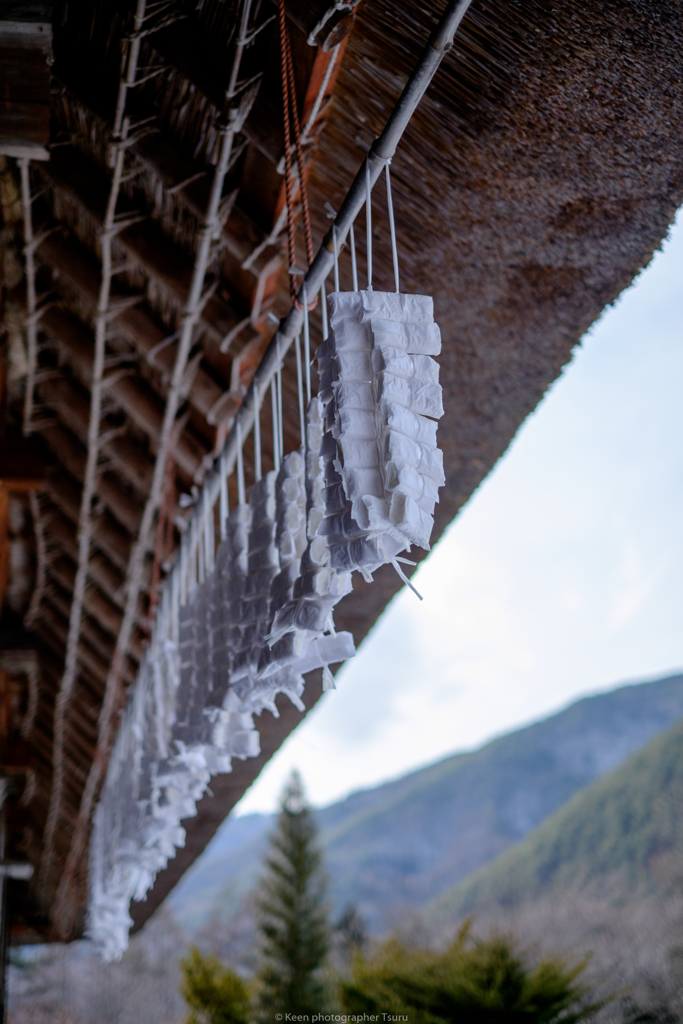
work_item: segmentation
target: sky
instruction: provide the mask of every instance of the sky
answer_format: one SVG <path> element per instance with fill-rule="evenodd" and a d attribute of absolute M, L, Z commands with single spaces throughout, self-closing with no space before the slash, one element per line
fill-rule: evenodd
<path fill-rule="evenodd" d="M 544 717 L 587 694 L 683 669 L 683 212 L 679 215 L 661 252 L 583 338 L 568 366 L 521 428 L 512 445 L 421 566 L 413 580 L 424 597 L 422 604 L 406 587 L 392 601 L 353 659 L 337 674 L 337 690 L 326 695 L 272 759 L 238 805 L 236 814 L 275 810 L 281 789 L 293 766 L 300 770 L 312 804 L 325 806 L 358 789 L 371 787 Z"/>

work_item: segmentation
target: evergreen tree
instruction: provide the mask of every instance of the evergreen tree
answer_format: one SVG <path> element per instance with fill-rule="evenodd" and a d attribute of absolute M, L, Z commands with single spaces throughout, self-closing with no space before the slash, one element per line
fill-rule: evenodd
<path fill-rule="evenodd" d="M 191 1010 L 185 1024 L 246 1024 L 250 1019 L 249 992 L 246 984 L 233 970 L 223 965 L 215 955 L 204 956 L 196 947 L 192 947 L 186 957 L 181 960 L 181 967 L 183 974 L 182 994 Z"/>
<path fill-rule="evenodd" d="M 260 885 L 257 906 L 261 939 L 261 966 L 257 979 L 257 1018 L 264 1022 L 272 1022 L 275 1013 L 312 1014 L 325 1011 L 329 1005 L 324 974 L 324 966 L 330 943 L 330 932 L 325 901 L 326 880 L 322 868 L 322 857 L 317 845 L 317 828 L 310 810 L 306 805 L 301 779 L 295 771 L 284 790 L 279 818 L 266 862 L 266 872 Z"/>
<path fill-rule="evenodd" d="M 348 1014 L 390 1014 L 414 1024 L 572 1024 L 592 1018 L 605 1002 L 587 1004 L 587 989 L 578 980 L 586 965 L 585 961 L 574 966 L 548 956 L 534 967 L 528 966 L 507 938 L 498 935 L 487 940 L 471 941 L 466 926 L 447 950 L 408 949 L 395 939 L 385 943 L 370 959 L 356 958 L 350 980 L 340 982 L 340 997 L 343 1008 Z"/>

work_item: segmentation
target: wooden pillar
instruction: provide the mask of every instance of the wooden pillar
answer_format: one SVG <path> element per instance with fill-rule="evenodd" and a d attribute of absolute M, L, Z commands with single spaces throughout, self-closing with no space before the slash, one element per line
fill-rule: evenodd
<path fill-rule="evenodd" d="M 0 615 L 4 604 L 4 600 L 8 582 L 9 564 L 9 494 L 7 488 L 0 482 Z"/>

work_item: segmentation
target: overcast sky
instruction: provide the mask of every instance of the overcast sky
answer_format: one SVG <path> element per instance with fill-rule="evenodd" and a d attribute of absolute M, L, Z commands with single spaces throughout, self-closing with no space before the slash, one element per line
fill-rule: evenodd
<path fill-rule="evenodd" d="M 683 668 L 683 215 L 662 251 L 582 341 L 568 367 L 521 429 L 508 452 L 468 503 L 416 575 L 423 603 L 405 589 L 395 598 L 356 655 L 337 677 L 338 689 L 325 697 L 267 766 L 238 806 L 238 813 L 275 808 L 279 791 L 292 766 L 300 768 L 312 803 L 324 806 L 356 789 L 369 787 L 543 717 L 585 694 Z"/>

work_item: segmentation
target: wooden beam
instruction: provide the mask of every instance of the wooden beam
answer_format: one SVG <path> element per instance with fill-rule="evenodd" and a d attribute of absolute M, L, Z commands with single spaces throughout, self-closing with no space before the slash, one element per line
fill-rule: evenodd
<path fill-rule="evenodd" d="M 48 491 L 45 495 L 51 504 L 46 514 L 46 519 L 49 523 L 49 536 L 68 556 L 76 564 L 78 555 L 78 549 L 75 531 L 73 527 L 74 522 Z M 120 604 L 123 599 L 124 574 L 101 544 L 98 553 L 90 561 L 90 574 L 101 588 L 114 603 Z M 146 573 L 143 591 L 146 592 L 151 574 L 151 570 Z"/>
<path fill-rule="evenodd" d="M 287 0 L 286 9 L 287 17 L 305 36 L 309 45 L 317 47 L 325 52 L 329 52 L 346 38 L 352 29 L 355 15 L 355 10 L 360 0 L 348 0 L 343 7 L 337 7 L 335 0 Z M 277 0 L 271 0 L 276 6 Z"/>
<path fill-rule="evenodd" d="M 93 537 L 93 544 L 104 552 L 113 564 L 123 572 L 126 568 L 131 545 L 131 537 L 120 528 L 105 512 L 97 518 L 97 523 Z M 81 489 L 65 474 L 56 474 L 47 478 L 46 491 L 52 502 L 76 525 L 79 520 Z"/>
<path fill-rule="evenodd" d="M 118 522 L 132 535 L 136 533 L 141 519 L 140 503 L 128 493 L 123 481 L 112 473 L 104 473 L 98 480 L 97 494 Z M 78 439 L 66 428 L 56 422 L 48 428 L 44 428 L 43 435 L 64 470 L 77 481 L 82 482 L 85 468 L 85 449 Z"/>
<path fill-rule="evenodd" d="M 155 220 L 145 219 L 116 234 L 117 240 L 126 252 L 164 292 L 168 299 L 181 308 L 186 304 L 192 278 L 192 263 L 178 247 L 163 232 Z M 98 227 L 103 225 L 108 193 L 108 179 L 97 171 L 79 152 L 71 147 L 61 147 L 53 152 L 52 160 L 41 169 L 52 184 L 66 194 L 93 218 Z M 244 318 L 219 292 L 207 299 L 202 309 L 201 324 L 218 344 L 229 334 L 237 329 Z M 241 330 L 247 342 L 254 329 L 246 326 Z"/>
<path fill-rule="evenodd" d="M 59 308 L 54 307 L 45 313 L 42 319 L 42 328 L 59 343 L 63 353 L 77 377 L 87 387 L 92 377 L 94 342 L 90 333 L 74 316 Z M 156 394 L 139 379 L 114 375 L 111 383 L 106 386 L 106 391 L 139 429 L 140 428 L 155 444 L 160 435 L 163 416 L 163 404 Z M 204 457 L 209 453 L 197 441 L 186 434 L 181 434 L 173 452 L 174 459 L 185 476 L 192 480 L 203 474 Z"/>
<path fill-rule="evenodd" d="M 0 485 L 0 616 L 4 605 L 5 594 L 7 590 L 9 571 L 9 494 L 6 488 Z"/>
<path fill-rule="evenodd" d="M 50 126 L 50 68 L 47 55 L 52 41 L 51 14 L 45 11 L 40 19 L 36 18 L 35 5 L 23 5 L 10 11 L 5 3 L 0 12 L 0 154 L 17 158 L 27 157 L 31 159 L 44 161 L 50 159 L 47 148 Z"/>
<path fill-rule="evenodd" d="M 93 312 L 96 307 L 99 291 L 99 266 L 96 260 L 74 240 L 62 234 L 52 234 L 45 239 L 36 252 L 41 262 L 55 273 L 57 281 L 61 278 L 86 304 Z M 162 329 L 142 304 L 123 309 L 111 322 L 112 329 L 116 329 L 149 360 L 153 360 L 152 365 L 158 368 L 165 379 L 169 379 L 175 362 L 176 342 L 163 345 L 171 332 Z M 224 392 L 200 364 L 189 386 L 188 399 L 205 418 Z M 124 296 L 113 287 L 112 294 L 114 298 Z"/>
<path fill-rule="evenodd" d="M 4 437 L 0 449 L 0 481 L 8 491 L 27 491 L 41 488 L 45 472 L 45 456 L 43 446 L 39 438 L 11 438 Z"/>
<path fill-rule="evenodd" d="M 118 635 L 122 617 L 120 609 L 95 587 L 88 587 L 84 599 L 84 606 L 87 611 L 114 640 Z M 75 578 L 75 567 L 70 559 L 63 557 L 50 563 L 49 573 L 68 593 L 73 590 Z M 142 656 L 142 645 L 147 638 L 139 628 L 135 633 L 135 639 L 132 647 L 137 656 Z"/>
<path fill-rule="evenodd" d="M 80 649 L 84 641 L 107 667 L 110 663 L 114 647 L 108 636 L 91 616 L 86 616 L 83 620 L 79 644 L 79 658 L 81 657 Z M 54 589 L 49 596 L 49 601 L 54 609 L 56 609 L 68 624 L 70 605 L 69 601 Z M 130 685 L 135 681 L 137 674 L 137 663 L 129 654 L 126 668 L 124 673 L 126 682 Z M 66 644 L 66 631 L 64 635 Z"/>
<path fill-rule="evenodd" d="M 87 418 L 89 407 L 87 400 L 73 382 L 65 378 L 42 381 L 36 389 L 41 401 L 55 411 L 63 423 L 82 441 L 87 437 Z M 124 435 L 113 438 L 102 445 L 102 451 L 111 461 L 115 469 L 143 498 L 149 491 L 154 465 L 141 449 L 140 445 Z M 47 425 L 40 431 L 50 445 L 49 435 L 52 427 Z"/>
<path fill-rule="evenodd" d="M 223 262 L 226 278 L 250 304 L 253 323 L 259 320 L 264 299 L 269 297 L 267 283 L 279 270 L 283 261 L 280 247 L 267 242 L 267 236 L 235 201 L 221 237 L 225 247 Z M 142 137 L 133 147 L 133 151 L 152 176 L 167 189 L 172 189 L 193 216 L 201 219 L 208 205 L 210 181 L 200 164 L 187 158 L 177 150 L 173 143 L 161 133 L 157 132 Z M 255 259 L 250 259 L 256 250 L 260 250 Z M 243 264 L 248 262 L 248 267 L 244 269 Z"/>

